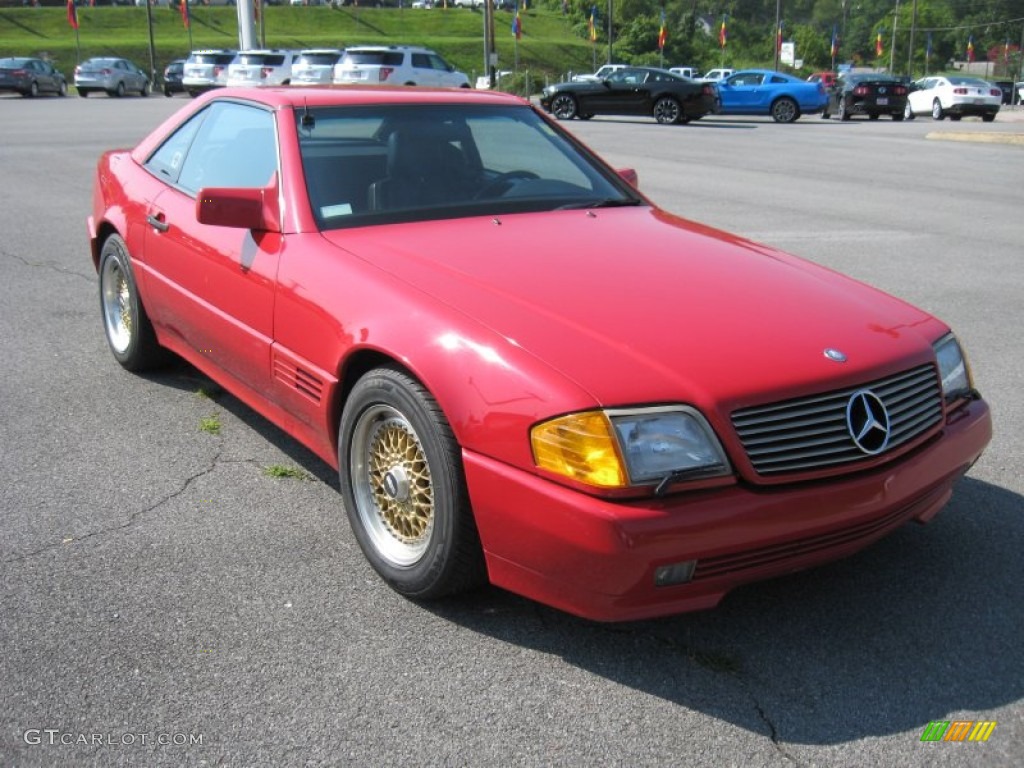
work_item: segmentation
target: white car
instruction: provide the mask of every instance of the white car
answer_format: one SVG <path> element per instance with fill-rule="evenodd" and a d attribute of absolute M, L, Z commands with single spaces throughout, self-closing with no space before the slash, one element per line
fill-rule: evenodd
<path fill-rule="evenodd" d="M 339 49 L 313 49 L 301 51 L 295 59 L 292 68 L 292 85 L 328 85 L 334 83 L 335 68 L 344 56 L 344 51 Z"/>
<path fill-rule="evenodd" d="M 250 50 L 239 52 L 234 61 L 228 68 L 227 85 L 234 87 L 265 87 L 291 84 L 292 66 L 297 54 L 289 50 Z"/>
<path fill-rule="evenodd" d="M 615 71 L 628 67 L 630 65 L 622 64 L 605 64 L 592 74 L 579 74 L 572 77 L 572 82 L 598 82 L 606 78 Z"/>
<path fill-rule="evenodd" d="M 689 79 L 699 79 L 700 73 L 698 69 L 693 67 L 678 66 L 669 68 L 669 72 Z"/>
<path fill-rule="evenodd" d="M 920 114 L 930 114 L 934 120 L 942 120 L 947 116 L 952 120 L 958 120 L 964 116 L 979 116 L 986 122 L 992 122 L 999 111 L 1002 100 L 1002 92 L 1000 88 L 980 78 L 965 76 L 952 75 L 948 76 L 930 76 L 916 81 L 910 91 L 905 110 L 905 119 L 911 119 Z"/>
<path fill-rule="evenodd" d="M 717 82 L 726 78 L 734 74 L 734 69 L 728 68 L 717 68 L 710 70 L 701 77 L 697 79 L 702 82 Z"/>
<path fill-rule="evenodd" d="M 369 85 L 414 85 L 436 87 L 470 87 L 469 78 L 465 73 L 458 71 L 438 54 L 429 49 L 410 46 L 359 46 L 346 49 L 342 59 L 335 69 L 335 83 L 350 84 L 355 83 Z"/>

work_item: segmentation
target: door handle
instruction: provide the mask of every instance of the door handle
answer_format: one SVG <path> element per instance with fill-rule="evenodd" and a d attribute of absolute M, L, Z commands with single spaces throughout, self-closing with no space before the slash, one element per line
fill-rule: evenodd
<path fill-rule="evenodd" d="M 151 214 L 147 216 L 147 223 L 151 225 L 154 228 L 161 232 L 167 232 L 171 226 L 162 219 L 162 214 L 158 215 Z"/>

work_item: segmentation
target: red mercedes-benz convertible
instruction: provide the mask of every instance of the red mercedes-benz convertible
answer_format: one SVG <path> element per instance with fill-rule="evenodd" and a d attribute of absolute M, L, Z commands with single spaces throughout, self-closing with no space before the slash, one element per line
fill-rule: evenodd
<path fill-rule="evenodd" d="M 523 100 L 496 92 L 317 89 L 218 90 L 193 101 L 132 150 L 108 152 L 99 162 L 88 229 L 106 337 L 119 364 L 137 372 L 178 354 L 337 468 L 352 529 L 373 567 L 395 590 L 414 598 L 433 598 L 489 582 L 573 613 L 599 620 L 635 619 L 713 606 L 734 586 L 847 556 L 910 520 L 928 521 L 990 441 L 991 422 L 957 341 L 946 324 L 911 305 L 816 265 L 660 210 L 629 184 L 636 174 L 613 170 L 559 126 Z"/>

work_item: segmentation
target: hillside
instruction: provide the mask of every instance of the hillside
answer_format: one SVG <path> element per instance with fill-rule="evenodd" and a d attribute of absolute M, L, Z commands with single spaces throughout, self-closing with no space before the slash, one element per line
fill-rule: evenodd
<path fill-rule="evenodd" d="M 274 6 L 265 8 L 262 32 L 267 46 L 285 48 L 340 47 L 359 43 L 414 44 L 431 47 L 472 78 L 483 73 L 483 14 L 462 8 L 424 10 L 385 8 Z M 144 69 L 150 68 L 146 8 L 140 7 L 99 6 L 78 8 L 80 50 L 76 57 L 75 31 L 69 26 L 65 8 L 0 8 L 0 56 L 29 55 L 48 57 L 70 77 L 77 60 L 100 55 L 117 55 L 132 59 Z M 569 22 L 560 13 L 545 9 L 531 10 L 521 16 L 524 32 L 518 43 L 519 71 L 529 71 L 533 79 L 559 79 L 566 72 L 592 71 L 593 51 L 589 42 L 574 35 Z M 237 47 L 235 8 L 199 6 L 192 9 L 191 49 Z M 176 8 L 158 7 L 153 8 L 153 33 L 158 72 L 171 59 L 185 57 L 190 49 L 189 35 Z M 498 10 L 494 29 L 500 69 L 514 70 L 515 40 L 511 31 L 512 13 Z M 598 63 L 603 62 L 604 49 L 597 49 Z"/>

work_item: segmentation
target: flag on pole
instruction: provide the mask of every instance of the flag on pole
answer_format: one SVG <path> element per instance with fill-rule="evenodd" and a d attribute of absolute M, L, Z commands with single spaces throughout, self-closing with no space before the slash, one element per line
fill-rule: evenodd
<path fill-rule="evenodd" d="M 596 6 L 592 6 L 590 16 L 588 22 L 588 26 L 589 38 L 592 43 L 596 42 L 597 38 L 596 21 Z"/>
<path fill-rule="evenodd" d="M 188 29 L 190 26 L 190 11 L 188 3 L 188 0 L 180 0 L 181 5 L 180 6 L 181 14 L 184 28 Z"/>
<path fill-rule="evenodd" d="M 516 3 L 515 14 L 512 25 L 512 30 L 516 40 L 521 39 L 522 33 L 522 27 L 518 3 Z"/>
<path fill-rule="evenodd" d="M 79 23 L 77 15 L 77 11 L 74 0 L 67 0 L 67 19 L 70 26 L 76 30 L 79 30 Z"/>
<path fill-rule="evenodd" d="M 837 30 L 834 24 L 832 33 L 831 42 L 830 54 L 833 59 L 837 56 L 838 52 L 838 45 Z"/>
<path fill-rule="evenodd" d="M 726 19 L 727 17 L 723 16 L 718 36 L 720 48 L 725 49 L 727 42 L 727 32 Z"/>
<path fill-rule="evenodd" d="M 660 26 L 658 34 L 658 48 L 663 51 L 667 38 L 667 34 L 666 17 L 664 9 L 661 9 Z"/>
<path fill-rule="evenodd" d="M 967 60 L 969 63 L 973 63 L 975 59 L 974 47 L 973 40 L 973 35 L 970 35 L 968 41 L 966 50 L 967 56 Z"/>
<path fill-rule="evenodd" d="M 777 31 L 776 48 L 777 52 L 781 52 L 781 48 L 783 40 L 783 22 L 780 20 Z"/>
<path fill-rule="evenodd" d="M 882 34 L 881 30 L 878 30 L 876 36 L 876 42 L 875 47 L 876 57 L 880 57 L 883 55 L 884 49 Z"/>
<path fill-rule="evenodd" d="M 1009 53 L 1010 43 L 1009 38 L 1006 38 L 1004 45 L 1004 62 L 1008 62 L 1009 58 Z"/>

